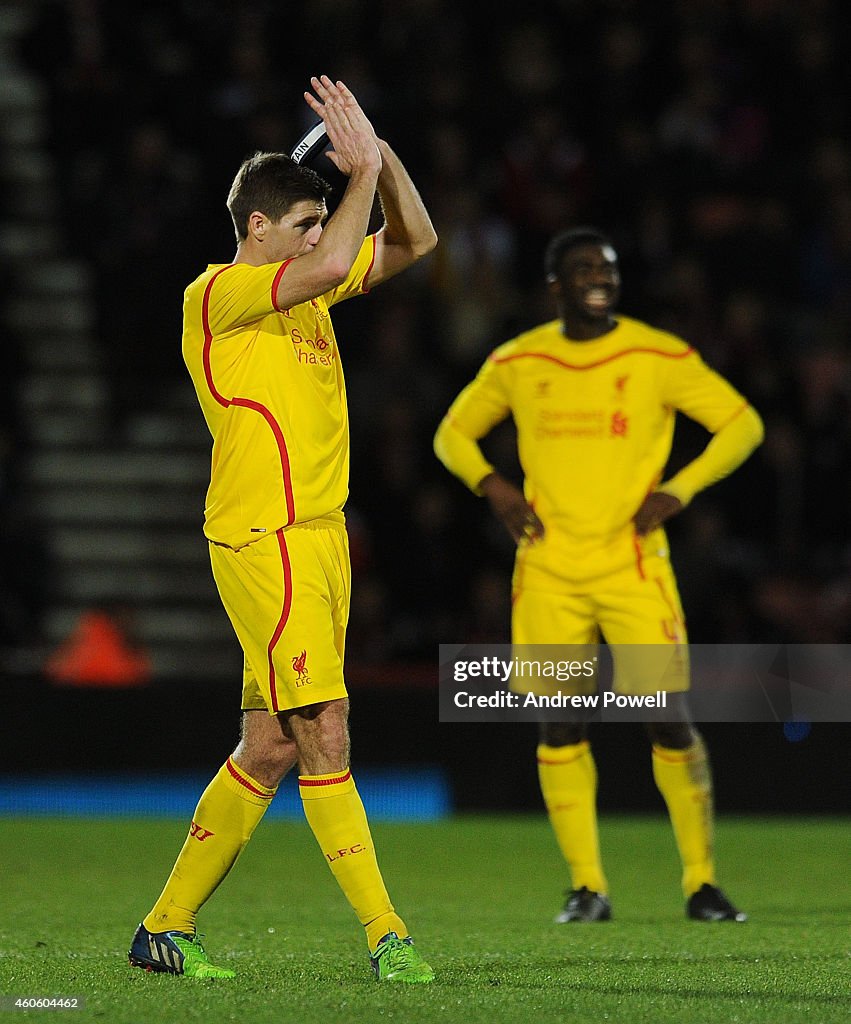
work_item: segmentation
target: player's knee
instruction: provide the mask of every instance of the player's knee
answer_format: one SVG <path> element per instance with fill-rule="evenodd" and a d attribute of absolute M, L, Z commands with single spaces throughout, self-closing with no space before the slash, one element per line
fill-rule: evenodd
<path fill-rule="evenodd" d="M 336 700 L 293 710 L 288 719 L 288 725 L 297 746 L 301 772 L 308 774 L 319 774 L 345 770 L 349 762 L 348 700 Z"/>
<path fill-rule="evenodd" d="M 266 785 L 276 786 L 298 760 L 296 746 L 292 738 L 284 734 L 277 719 L 262 712 L 247 712 L 243 716 L 240 740 L 234 754 L 237 763 L 254 778 Z"/>
<path fill-rule="evenodd" d="M 539 739 L 542 744 L 553 747 L 558 747 L 578 744 L 586 738 L 587 730 L 585 723 L 555 722 L 541 722 L 539 730 Z"/>
<path fill-rule="evenodd" d="M 280 773 L 281 779 L 293 766 L 297 760 L 297 751 L 296 746 L 292 741 L 277 741 L 263 751 L 269 770 Z"/>
<path fill-rule="evenodd" d="M 692 746 L 696 738 L 696 733 L 689 722 L 676 722 L 674 723 L 648 723 L 646 727 L 651 742 L 655 745 L 674 750 L 682 750 Z"/>

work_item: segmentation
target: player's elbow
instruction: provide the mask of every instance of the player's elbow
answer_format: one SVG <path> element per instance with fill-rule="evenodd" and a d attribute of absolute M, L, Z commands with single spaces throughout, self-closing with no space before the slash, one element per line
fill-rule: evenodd
<path fill-rule="evenodd" d="M 459 453 L 459 443 L 463 443 L 463 437 L 455 426 L 449 413 L 447 413 L 438 426 L 433 439 L 433 451 L 439 461 L 452 473 L 457 473 Z"/>
<path fill-rule="evenodd" d="M 430 229 L 408 239 L 400 249 L 404 250 L 404 260 L 407 265 L 411 265 L 423 258 L 433 251 L 437 245 L 438 237 L 435 230 L 429 225 Z"/>
<path fill-rule="evenodd" d="M 761 417 L 753 407 L 749 406 L 746 412 L 751 443 L 751 450 L 756 449 L 763 442 L 765 435 L 765 430 L 764 423 Z"/>
<path fill-rule="evenodd" d="M 407 231 L 402 235 L 395 235 L 389 226 L 385 226 L 383 239 L 385 246 L 395 246 L 400 256 L 409 265 L 429 254 L 435 249 L 438 241 L 438 236 L 430 220 L 414 230 Z"/>
<path fill-rule="evenodd" d="M 415 259 L 420 259 L 432 252 L 436 248 L 438 241 L 438 236 L 433 226 L 429 223 L 428 228 L 417 241 L 414 248 Z"/>
<path fill-rule="evenodd" d="M 435 455 L 442 463 L 446 464 L 446 437 L 449 427 L 448 419 L 445 417 L 440 423 L 434 435 L 432 447 Z"/>

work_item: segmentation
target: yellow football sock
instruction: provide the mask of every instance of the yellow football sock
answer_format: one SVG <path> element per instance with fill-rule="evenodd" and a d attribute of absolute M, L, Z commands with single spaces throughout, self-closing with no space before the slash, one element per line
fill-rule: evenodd
<path fill-rule="evenodd" d="M 188 836 L 162 893 L 143 923 L 149 931 L 158 932 L 173 930 L 194 934 L 196 913 L 226 876 L 250 838 L 276 792 L 258 783 L 229 758 L 210 783 L 198 803 Z"/>
<path fill-rule="evenodd" d="M 683 868 L 682 884 L 685 897 L 697 891 L 704 883 L 715 884 L 713 856 L 713 816 L 711 774 L 705 747 L 699 736 L 691 747 L 679 750 L 654 745 L 652 757 L 654 779 L 667 805 Z"/>
<path fill-rule="evenodd" d="M 365 812 L 349 769 L 331 774 L 299 777 L 299 788 L 306 818 L 339 885 L 364 927 L 369 948 L 373 951 L 382 937 L 392 930 L 404 939 L 409 933 L 404 923 L 395 913 L 380 873 Z"/>
<path fill-rule="evenodd" d="M 591 891 L 607 894 L 608 884 L 603 871 L 599 847 L 596 807 L 597 775 L 594 759 L 587 740 L 578 744 L 556 747 L 540 744 L 537 749 L 538 772 L 542 794 L 553 830 L 562 853 L 570 868 L 573 889 L 586 887 Z"/>

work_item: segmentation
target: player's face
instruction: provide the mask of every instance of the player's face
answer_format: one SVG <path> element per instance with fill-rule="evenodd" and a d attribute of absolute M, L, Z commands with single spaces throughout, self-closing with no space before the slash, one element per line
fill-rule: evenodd
<path fill-rule="evenodd" d="M 558 278 L 557 289 L 565 318 L 589 323 L 609 323 L 620 294 L 620 277 L 617 255 L 611 246 L 589 243 L 571 248 L 563 257 Z"/>
<path fill-rule="evenodd" d="M 268 262 L 277 262 L 306 254 L 314 249 L 321 236 L 328 213 L 325 201 L 316 202 L 309 200 L 304 200 L 297 203 L 276 223 L 268 222 L 265 229 L 264 252 Z"/>

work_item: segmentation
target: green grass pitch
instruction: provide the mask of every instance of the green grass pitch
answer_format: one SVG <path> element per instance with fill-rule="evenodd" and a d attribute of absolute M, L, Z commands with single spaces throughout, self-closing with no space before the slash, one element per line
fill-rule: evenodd
<path fill-rule="evenodd" d="M 276 821 L 262 825 L 235 869 L 202 912 L 199 923 L 214 961 L 237 969 L 234 981 L 201 981 L 149 974 L 127 966 L 126 952 L 133 930 L 159 891 L 183 838 L 185 825 L 173 820 L 0 819 L 0 996 L 73 996 L 85 998 L 85 1010 L 4 1010 L 2 1019 L 100 1020 L 110 1024 L 198 1021 L 255 1024 L 398 1021 L 407 1024 L 565 1024 L 608 1021 L 626 1024 L 846 1023 L 851 1017 L 851 899 L 849 895 L 849 821 L 835 818 L 722 819 L 717 826 L 717 851 L 722 883 L 751 917 L 746 925 L 686 922 L 671 831 L 662 817 L 602 818 L 601 835 L 616 920 L 606 925 L 560 926 L 551 923 L 567 880 L 548 825 L 542 815 L 456 818 L 435 824 L 373 824 L 374 836 L 390 893 L 438 975 L 431 987 L 378 986 L 368 967 L 361 929 L 333 880 L 304 821 Z"/>

